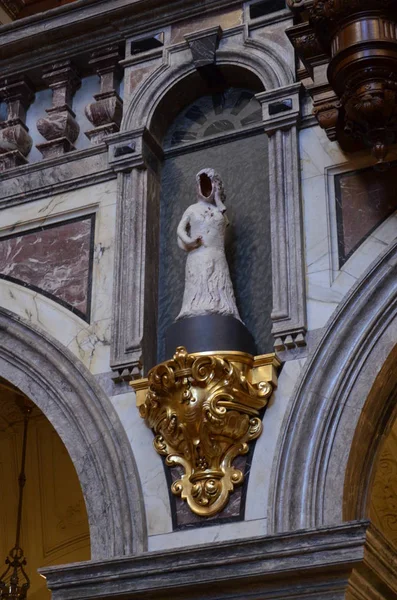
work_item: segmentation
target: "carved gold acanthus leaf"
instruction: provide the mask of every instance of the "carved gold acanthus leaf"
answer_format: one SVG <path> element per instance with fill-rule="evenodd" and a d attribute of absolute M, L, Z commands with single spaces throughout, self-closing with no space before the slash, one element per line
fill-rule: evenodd
<path fill-rule="evenodd" d="M 185 348 L 178 347 L 173 358 L 156 366 L 149 372 L 148 379 L 130 382 L 137 394 L 137 402 L 140 414 L 155 434 L 154 447 L 159 454 L 166 456 L 166 463 L 171 467 L 180 465 L 185 471 L 181 478 L 172 484 L 172 492 L 186 501 L 193 512 L 201 516 L 211 516 L 220 512 L 227 504 L 230 494 L 244 479 L 244 473 L 233 466 L 234 459 L 249 452 L 249 442 L 259 437 L 262 431 L 260 412 L 266 405 L 277 383 L 277 369 L 280 365 L 274 354 L 256 357 L 240 352 L 224 352 L 189 354 Z"/>

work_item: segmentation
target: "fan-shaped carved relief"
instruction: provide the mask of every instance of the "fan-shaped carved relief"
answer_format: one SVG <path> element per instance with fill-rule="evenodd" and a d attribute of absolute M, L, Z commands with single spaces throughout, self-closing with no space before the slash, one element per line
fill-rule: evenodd
<path fill-rule="evenodd" d="M 197 142 L 203 139 L 245 129 L 260 123 L 262 119 L 262 110 L 252 91 L 244 89 L 229 88 L 225 91 L 202 97 L 185 109 L 174 122 L 167 134 L 164 144 L 165 148 L 172 147 L 176 145 Z"/>

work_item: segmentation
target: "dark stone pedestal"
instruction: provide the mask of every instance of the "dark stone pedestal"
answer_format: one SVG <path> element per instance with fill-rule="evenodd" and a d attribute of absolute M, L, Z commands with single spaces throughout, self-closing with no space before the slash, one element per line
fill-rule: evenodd
<path fill-rule="evenodd" d="M 203 316 L 193 317 L 180 320 L 171 325 L 166 333 L 165 340 L 165 351 L 166 359 L 170 359 L 178 346 L 184 346 L 189 353 L 211 351 L 240 351 L 255 355 L 256 351 L 254 339 L 244 324 L 233 316 L 209 315 Z"/>

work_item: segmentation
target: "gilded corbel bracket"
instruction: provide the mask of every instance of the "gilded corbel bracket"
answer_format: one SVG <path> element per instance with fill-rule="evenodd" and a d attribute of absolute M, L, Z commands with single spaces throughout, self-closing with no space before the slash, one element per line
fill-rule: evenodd
<path fill-rule="evenodd" d="M 158 454 L 166 456 L 166 464 L 171 467 L 179 465 L 186 471 L 171 487 L 172 492 L 186 501 L 193 512 L 201 516 L 209 517 L 218 513 L 226 506 L 230 493 L 245 480 L 243 472 L 232 465 L 238 455 L 248 454 L 249 442 L 259 437 L 262 431 L 260 412 L 267 404 L 277 383 L 277 374 L 280 364 L 274 353 L 257 357 L 241 352 L 210 352 L 189 354 L 185 348 L 178 347 L 173 358 L 154 367 L 148 374 L 148 378 L 129 382 L 135 391 L 140 415 L 155 433 L 154 446 Z"/>

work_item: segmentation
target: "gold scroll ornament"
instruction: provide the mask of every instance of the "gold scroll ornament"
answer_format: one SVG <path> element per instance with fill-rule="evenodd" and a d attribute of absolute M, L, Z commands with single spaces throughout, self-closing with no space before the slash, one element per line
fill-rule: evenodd
<path fill-rule="evenodd" d="M 219 513 L 225 506 L 234 487 L 242 483 L 244 479 L 244 473 L 232 465 L 236 456 L 248 454 L 249 442 L 259 437 L 262 431 L 260 412 L 266 405 L 277 383 L 277 373 L 280 363 L 274 354 L 256 357 L 242 352 L 226 352 L 189 354 L 184 347 L 178 347 L 173 358 L 154 367 L 149 373 L 147 378 L 129 383 L 135 389 L 140 415 L 155 433 L 154 446 L 158 454 L 166 456 L 166 464 L 172 467 L 179 465 L 186 471 L 171 487 L 173 493 L 186 500 L 191 510 L 198 515 L 208 517 Z"/>

